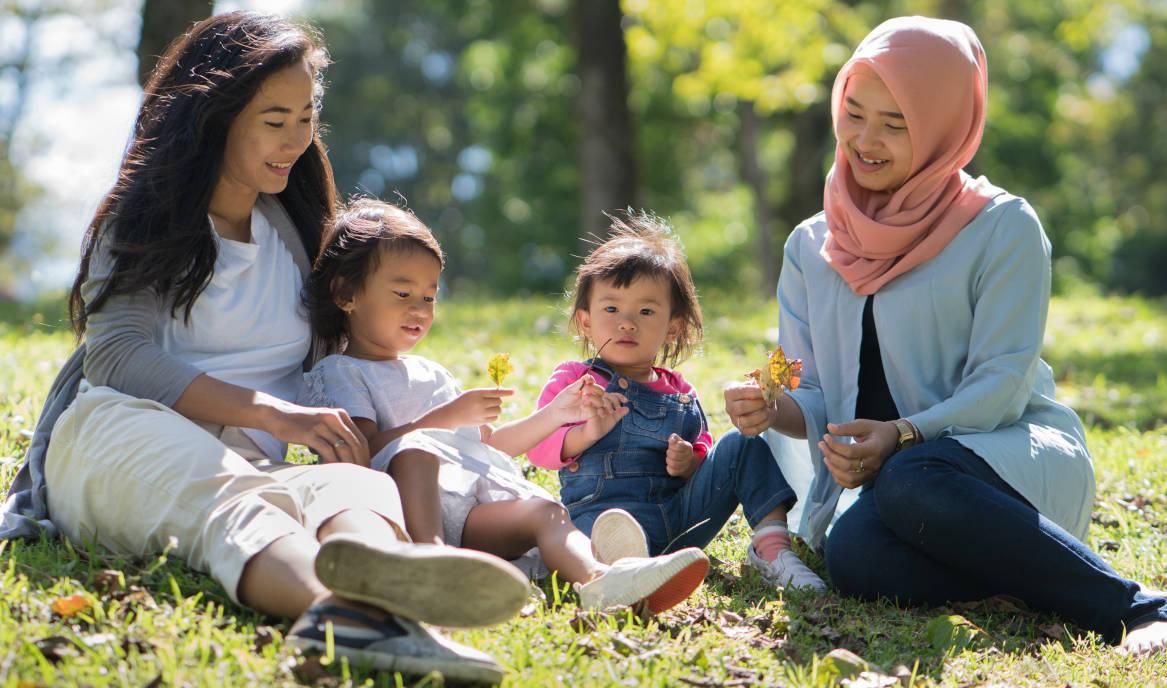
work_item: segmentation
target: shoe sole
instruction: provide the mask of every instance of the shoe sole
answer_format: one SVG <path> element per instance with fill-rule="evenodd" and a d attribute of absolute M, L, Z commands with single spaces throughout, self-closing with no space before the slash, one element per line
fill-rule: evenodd
<path fill-rule="evenodd" d="M 477 627 L 497 624 L 514 617 L 527 601 L 530 588 L 527 578 L 512 565 L 492 555 L 471 550 L 430 545 L 402 545 L 398 547 L 378 548 L 344 536 L 334 536 L 323 543 L 315 560 L 316 573 L 321 582 L 339 596 L 372 605 L 391 613 L 433 625 L 449 627 Z"/>
<path fill-rule="evenodd" d="M 591 534 L 591 540 L 596 553 L 596 559 L 605 564 L 611 564 L 622 558 L 631 557 L 645 558 L 649 556 L 645 532 L 632 515 L 622 510 L 609 510 L 600 514 L 594 523 Z"/>
<path fill-rule="evenodd" d="M 687 599 L 703 582 L 708 572 L 709 564 L 708 559 L 701 559 L 688 565 L 645 599 L 644 601 L 648 611 L 652 614 L 657 614 L 673 607 Z"/>
<path fill-rule="evenodd" d="M 334 655 L 346 657 L 351 665 L 355 667 L 367 666 L 382 671 L 396 672 L 412 676 L 422 677 L 436 671 L 448 681 L 495 684 L 500 683 L 505 675 L 503 669 L 476 660 L 463 658 L 455 659 L 422 658 L 388 655 L 384 653 L 367 651 L 339 646 L 334 646 Z M 315 650 L 324 654 L 325 650 L 321 643 L 293 638 L 289 638 L 288 642 L 302 650 Z"/>

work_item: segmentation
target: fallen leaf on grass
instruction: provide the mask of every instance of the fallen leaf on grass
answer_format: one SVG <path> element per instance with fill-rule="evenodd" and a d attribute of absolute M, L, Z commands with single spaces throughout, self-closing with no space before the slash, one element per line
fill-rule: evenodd
<path fill-rule="evenodd" d="M 709 557 L 709 573 L 725 583 L 731 585 L 736 583 L 740 580 L 740 576 L 736 574 L 737 565 L 719 559 L 715 557 Z"/>
<path fill-rule="evenodd" d="M 968 602 L 958 602 L 952 603 L 952 607 L 961 611 L 975 611 L 989 613 L 996 613 L 1013 615 L 1024 614 L 1029 611 L 1023 600 L 1006 595 L 996 595 L 985 599 Z"/>
<path fill-rule="evenodd" d="M 138 607 L 150 610 L 157 610 L 158 606 L 151 594 L 147 591 L 135 585 L 131 585 L 128 589 L 119 591 L 113 594 L 112 598 L 120 602 L 123 608 L 133 608 Z"/>
<path fill-rule="evenodd" d="M 266 647 L 274 642 L 276 635 L 275 629 L 270 626 L 260 626 L 255 629 L 254 651 L 258 654 Z"/>
<path fill-rule="evenodd" d="M 729 610 L 723 610 L 719 613 L 718 618 L 719 622 L 723 625 L 737 625 L 742 623 L 743 617 Z"/>
<path fill-rule="evenodd" d="M 35 641 L 35 645 L 40 652 L 49 662 L 55 665 L 67 658 L 79 655 L 78 649 L 73 641 L 63 636 L 51 636 Z"/>
<path fill-rule="evenodd" d="M 136 650 L 139 655 L 146 655 L 152 652 L 154 647 L 151 642 L 127 636 L 122 638 L 121 643 L 122 654 L 129 655 L 131 649 Z"/>
<path fill-rule="evenodd" d="M 1060 641 L 1066 637 L 1066 630 L 1063 625 L 1055 624 L 1048 624 L 1039 627 L 1039 629 L 1043 634 L 1049 638 Z"/>
<path fill-rule="evenodd" d="M 743 678 L 752 678 L 757 677 L 758 671 L 739 666 L 731 665 L 726 665 L 726 669 L 728 672 L 736 677 Z"/>
<path fill-rule="evenodd" d="M 831 669 L 841 678 L 849 678 L 865 673 L 873 673 L 884 674 L 880 668 L 857 654 L 843 648 L 832 649 L 824 658 L 821 664 Z"/>
<path fill-rule="evenodd" d="M 602 650 L 596 644 L 590 636 L 577 639 L 574 643 L 576 647 L 581 648 L 586 656 L 593 657 L 597 657 L 602 654 Z"/>
<path fill-rule="evenodd" d="M 100 594 L 109 594 L 125 588 L 125 577 L 122 571 L 110 569 L 95 572 L 91 577 L 90 582 L 90 587 L 96 592 Z"/>
<path fill-rule="evenodd" d="M 958 615 L 941 615 L 929 620 L 925 627 L 925 634 L 933 648 L 939 651 L 943 651 L 952 648 L 959 650 L 966 648 L 975 641 L 989 637 L 986 631 L 962 616 Z"/>
<path fill-rule="evenodd" d="M 90 608 L 91 604 L 87 597 L 81 594 L 75 594 L 69 596 L 57 598 L 51 603 L 50 608 L 52 611 L 62 617 L 71 617 Z"/>
<path fill-rule="evenodd" d="M 624 655 L 635 654 L 640 654 L 643 650 L 641 646 L 638 642 L 619 633 L 612 635 L 611 640 L 617 651 Z"/>
<path fill-rule="evenodd" d="M 332 688 L 340 684 L 338 679 L 329 673 L 321 661 L 321 656 L 316 654 L 305 657 L 294 666 L 293 672 L 297 679 L 303 683 L 324 688 Z"/>

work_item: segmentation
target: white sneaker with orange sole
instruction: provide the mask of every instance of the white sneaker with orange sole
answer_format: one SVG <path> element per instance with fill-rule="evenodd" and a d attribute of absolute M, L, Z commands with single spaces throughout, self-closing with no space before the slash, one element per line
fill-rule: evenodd
<path fill-rule="evenodd" d="M 623 558 L 613 563 L 604 574 L 585 584 L 575 584 L 580 597 L 580 606 L 586 609 L 604 610 L 612 608 L 632 606 L 642 602 L 649 613 L 655 614 L 671 608 L 688 598 L 702 583 L 708 570 L 708 558 L 700 549 L 691 547 L 666 555 L 650 558 Z"/>

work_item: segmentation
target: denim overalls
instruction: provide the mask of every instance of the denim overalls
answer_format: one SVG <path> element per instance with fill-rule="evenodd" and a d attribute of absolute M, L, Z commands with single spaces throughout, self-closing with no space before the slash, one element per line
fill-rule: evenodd
<path fill-rule="evenodd" d="M 708 425 L 695 394 L 663 393 L 614 372 L 602 359 L 594 359 L 594 369 L 610 378 L 606 391 L 625 395 L 629 411 L 608 434 L 582 453 L 576 461 L 559 470 L 560 496 L 577 528 L 589 535 L 595 518 L 606 509 L 618 507 L 627 510 L 644 526 L 652 555 L 689 546 L 704 547 L 713 539 L 740 503 L 752 527 L 776 507 L 793 505 L 794 493 L 784 479 L 766 443 L 760 438 L 747 438 L 734 431 L 717 442 L 690 480 L 668 475 L 665 460 L 669 436 L 674 433 L 692 443 Z"/>

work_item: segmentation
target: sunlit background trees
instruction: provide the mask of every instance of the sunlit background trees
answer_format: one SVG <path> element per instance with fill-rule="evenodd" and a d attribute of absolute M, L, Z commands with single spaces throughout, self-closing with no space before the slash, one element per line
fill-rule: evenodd
<path fill-rule="evenodd" d="M 882 19 L 911 12 L 960 19 L 977 29 L 989 56 L 991 92 L 988 130 L 972 171 L 1031 199 L 1054 243 L 1057 288 L 1089 283 L 1110 290 L 1167 295 L 1167 174 L 1167 4 L 1159 0 L 1053 0 L 1046 2 L 919 0 L 428 0 L 424 2 L 301 0 L 289 11 L 321 27 L 333 59 L 322 120 L 341 190 L 402 199 L 435 229 L 450 257 L 446 287 L 454 295 L 560 292 L 589 234 L 604 231 L 602 211 L 644 206 L 670 218 L 685 241 L 700 287 L 772 293 L 784 237 L 799 220 L 821 209 L 822 181 L 834 146 L 827 105 L 832 77 L 860 38 Z M 44 102 L 84 86 L 99 100 L 132 87 L 138 69 L 123 69 L 141 54 L 146 65 L 166 38 L 212 10 L 206 0 L 102 0 L 98 2 L 0 0 L 0 253 L 0 293 L 28 295 L 28 275 L 51 260 L 70 265 L 84 218 L 99 197 L 68 199 L 82 210 L 70 216 L 55 211 L 71 168 L 30 173 L 45 156 L 69 157 L 49 130 L 36 129 L 30 93 Z M 115 127 L 124 144 L 128 120 Z"/>

